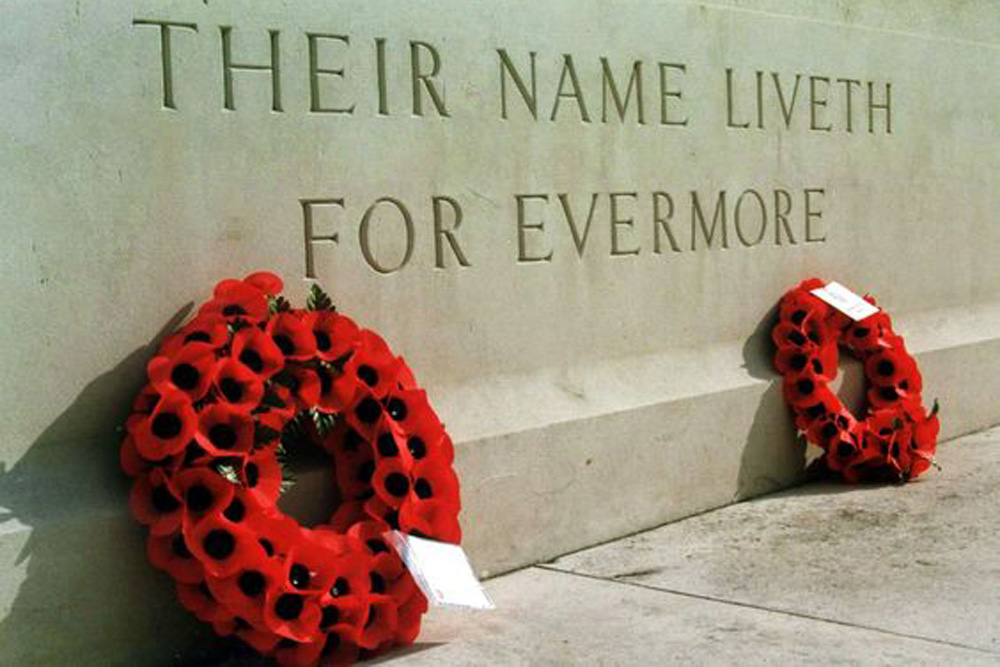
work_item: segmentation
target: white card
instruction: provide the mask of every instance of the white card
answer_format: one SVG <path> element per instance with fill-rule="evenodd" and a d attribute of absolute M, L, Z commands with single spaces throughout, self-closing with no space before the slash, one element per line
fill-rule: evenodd
<path fill-rule="evenodd" d="M 855 321 L 860 321 L 878 312 L 879 308 L 866 301 L 861 297 L 837 282 L 830 282 L 824 287 L 811 290 L 811 293 L 851 318 Z"/>
<path fill-rule="evenodd" d="M 477 579 L 463 549 L 457 545 L 411 536 L 395 530 L 385 534 L 395 547 L 421 590 L 431 604 L 458 606 L 479 609 L 495 609 L 494 605 Z"/>

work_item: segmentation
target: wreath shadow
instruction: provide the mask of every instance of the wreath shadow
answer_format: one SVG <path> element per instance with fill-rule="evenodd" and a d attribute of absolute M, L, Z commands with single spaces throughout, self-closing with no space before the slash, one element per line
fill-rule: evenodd
<path fill-rule="evenodd" d="M 90 383 L 10 469 L 0 462 L 0 531 L 9 534 L 0 556 L 0 567 L 23 571 L 22 580 L 9 610 L 0 620 L 0 652 L 3 664 L 170 665 L 199 664 L 220 655 L 224 643 L 177 604 L 170 578 L 152 568 L 146 559 L 144 529 L 132 520 L 127 510 L 129 482 L 119 469 L 118 450 L 121 434 L 118 429 L 145 378 L 145 366 L 160 340 L 184 320 L 194 304 L 189 304 L 175 314 L 150 344 L 139 348 Z"/>

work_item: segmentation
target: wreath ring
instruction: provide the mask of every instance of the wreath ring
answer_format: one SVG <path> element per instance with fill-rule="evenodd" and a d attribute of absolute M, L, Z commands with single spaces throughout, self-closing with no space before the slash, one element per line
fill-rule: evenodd
<path fill-rule="evenodd" d="M 148 382 L 133 403 L 120 453 L 123 470 L 135 479 L 129 496 L 133 516 L 148 528 L 147 553 L 152 564 L 174 577 L 180 603 L 223 636 L 233 635 L 284 665 L 341 664 L 415 639 L 428 602 L 384 536 L 389 529 L 457 544 L 460 540 L 458 479 L 452 469 L 453 444 L 404 360 L 393 355 L 383 339 L 335 310 L 327 294 L 314 285 L 304 310 L 293 309 L 280 294 L 283 282 L 272 273 L 258 272 L 242 280 L 223 280 L 192 321 L 165 340 L 147 367 Z M 290 434 L 306 437 L 332 454 L 341 503 L 328 522 L 308 529 L 280 511 L 276 504 L 283 487 L 282 444 Z"/>
<path fill-rule="evenodd" d="M 903 338 L 894 332 L 889 315 L 881 310 L 857 323 L 810 292 L 825 285 L 820 279 L 809 279 L 787 292 L 780 301 L 778 321 L 772 330 L 772 339 L 776 347 L 774 366 L 783 377 L 783 396 L 794 414 L 797 428 L 806 435 L 806 440 L 824 449 L 823 459 L 830 470 L 838 472 L 848 481 L 905 481 L 918 477 L 932 466 L 940 426 L 937 403 L 929 413 L 921 404 L 922 378 L 914 358 L 907 352 Z M 863 363 L 867 386 L 867 407 L 863 418 L 857 419 L 828 387 L 838 373 L 838 348 L 841 344 Z M 866 296 L 866 300 L 875 305 L 874 297 Z"/>

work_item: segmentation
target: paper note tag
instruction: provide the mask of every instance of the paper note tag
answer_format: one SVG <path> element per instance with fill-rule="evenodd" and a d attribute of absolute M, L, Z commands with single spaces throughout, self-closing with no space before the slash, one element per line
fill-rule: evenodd
<path fill-rule="evenodd" d="M 824 287 L 811 290 L 811 293 L 851 318 L 855 321 L 860 321 L 878 312 L 879 308 L 866 301 L 861 297 L 837 282 L 830 282 Z"/>
<path fill-rule="evenodd" d="M 477 579 L 464 551 L 460 546 L 412 536 L 395 530 L 386 534 L 389 540 L 395 547 L 423 593 L 432 604 L 458 606 L 479 609 L 495 609 L 494 605 Z"/>

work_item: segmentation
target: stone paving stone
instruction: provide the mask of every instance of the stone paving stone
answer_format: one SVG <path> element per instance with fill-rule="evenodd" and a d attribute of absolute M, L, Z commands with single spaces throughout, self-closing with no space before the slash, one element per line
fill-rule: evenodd
<path fill-rule="evenodd" d="M 403 665 L 519 665 L 776 664 L 998 664 L 1000 656 L 887 633 L 706 600 L 562 572 L 531 568 L 487 582 L 487 588 L 499 607 L 495 612 L 477 612 L 437 609 L 431 611 L 417 645 L 377 661 Z"/>
<path fill-rule="evenodd" d="M 944 443 L 938 453 L 942 469 L 906 486 L 847 486 L 835 483 L 816 483 L 705 514 L 558 559 L 550 567 L 596 577 L 821 618 L 988 650 L 1000 654 L 1000 428 Z"/>

